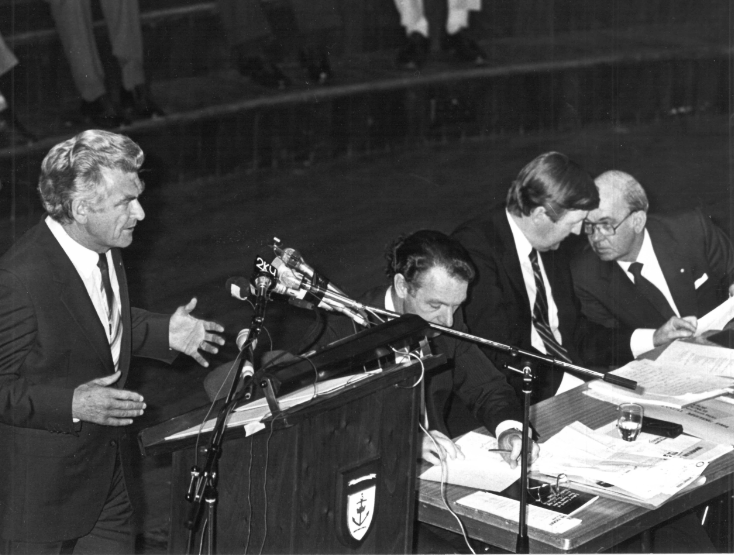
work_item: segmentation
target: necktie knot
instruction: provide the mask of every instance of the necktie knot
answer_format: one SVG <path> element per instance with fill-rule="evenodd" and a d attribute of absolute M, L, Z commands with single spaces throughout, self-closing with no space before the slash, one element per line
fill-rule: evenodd
<path fill-rule="evenodd" d="M 634 262 L 629 266 L 629 270 L 631 274 L 635 277 L 635 280 L 638 280 L 640 278 L 643 265 L 642 263 L 638 262 Z"/>

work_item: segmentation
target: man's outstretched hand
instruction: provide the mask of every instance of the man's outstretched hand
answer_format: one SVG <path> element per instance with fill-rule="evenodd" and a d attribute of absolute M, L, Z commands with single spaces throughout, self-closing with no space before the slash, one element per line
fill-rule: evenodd
<path fill-rule="evenodd" d="M 188 355 L 195 359 L 201 366 L 208 367 L 210 363 L 201 355 L 200 350 L 213 354 L 218 352 L 218 345 L 224 345 L 225 340 L 216 333 L 224 333 L 224 328 L 215 322 L 201 320 L 191 316 L 191 312 L 196 308 L 197 300 L 194 296 L 188 304 L 179 307 L 171 317 L 169 325 L 169 344 L 170 348 Z"/>

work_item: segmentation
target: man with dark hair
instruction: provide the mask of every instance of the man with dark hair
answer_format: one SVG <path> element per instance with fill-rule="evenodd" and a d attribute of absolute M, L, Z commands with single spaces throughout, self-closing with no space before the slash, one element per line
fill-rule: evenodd
<path fill-rule="evenodd" d="M 132 355 L 171 361 L 179 351 L 208 366 L 199 349 L 213 354 L 224 341 L 217 333 L 224 331 L 220 325 L 191 317 L 196 298 L 170 315 L 156 314 L 131 307 L 120 249 L 131 245 L 135 226 L 145 215 L 139 200 L 145 186 L 137 175 L 144 158 L 142 150 L 129 137 L 91 129 L 53 147 L 42 163 L 39 191 L 48 216 L 22 236 L 0 260 L 0 445 L 0 467 L 0 552 L 5 553 L 133 553 L 132 511 L 123 473 L 125 454 L 123 429 L 147 408 L 141 395 L 124 389 Z"/>
<path fill-rule="evenodd" d="M 476 422 L 475 426 L 483 425 L 496 434 L 501 447 L 513 450 L 505 458 L 512 467 L 516 466 L 521 450 L 521 425 L 522 413 L 514 393 L 503 376 L 475 345 L 450 335 L 442 334 L 432 340 L 436 351 L 449 359 L 449 366 L 433 375 L 426 376 L 426 414 L 432 439 L 426 436 L 423 441 L 422 458 L 435 465 L 440 458 L 462 456 L 450 439 L 446 419 L 452 400 L 457 399 L 469 409 Z M 462 331 L 468 331 L 458 310 L 465 300 L 469 284 L 474 278 L 475 272 L 466 250 L 456 241 L 438 231 L 423 230 L 395 241 L 386 254 L 389 285 L 376 288 L 363 295 L 360 301 L 369 306 L 373 306 L 403 314 L 415 314 L 427 321 Z M 347 320 L 339 317 L 339 322 L 332 318 L 332 324 L 322 339 L 331 342 L 348 334 Z M 533 459 L 537 454 L 537 446 L 533 445 Z"/>
<path fill-rule="evenodd" d="M 463 224 L 452 235 L 468 249 L 479 275 L 465 309 L 469 329 L 477 335 L 526 350 L 535 350 L 564 361 L 582 365 L 608 365 L 612 360 L 608 337 L 587 326 L 581 315 L 571 282 L 569 255 L 560 243 L 572 233 L 578 235 L 588 212 L 598 206 L 598 193 L 590 174 L 562 153 L 550 152 L 537 157 L 523 168 L 509 189 L 506 205 L 494 208 L 491 212 Z M 564 390 L 580 383 L 579 379 L 542 363 L 538 367 L 533 399 L 539 401 L 555 395 L 564 380 Z M 484 353 L 501 369 L 510 361 L 509 355 L 483 346 Z M 522 377 L 506 370 L 508 380 L 519 394 L 522 387 Z M 628 351 L 621 355 L 629 361 L 632 354 Z"/>
<path fill-rule="evenodd" d="M 584 315 L 590 320 L 606 327 L 615 335 L 621 327 L 635 329 L 629 346 L 633 354 L 638 355 L 675 338 L 691 336 L 695 331 L 697 319 L 707 313 L 734 293 L 734 248 L 727 236 L 697 209 L 672 216 L 648 216 L 648 201 L 644 190 L 633 176 L 613 169 L 596 178 L 601 200 L 598 208 L 590 212 L 583 226 L 590 245 L 572 262 L 574 284 Z"/>

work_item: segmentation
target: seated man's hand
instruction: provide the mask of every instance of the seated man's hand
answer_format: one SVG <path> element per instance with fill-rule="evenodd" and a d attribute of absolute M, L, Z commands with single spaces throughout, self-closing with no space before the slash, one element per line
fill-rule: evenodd
<path fill-rule="evenodd" d="M 511 468 L 516 468 L 520 459 L 522 448 L 522 433 L 515 429 L 509 429 L 501 433 L 498 439 L 498 447 L 501 449 L 508 449 L 511 453 L 502 453 L 502 456 Z M 531 465 L 537 458 L 540 451 L 539 447 L 532 439 L 530 442 L 531 447 L 528 461 Z"/>
<path fill-rule="evenodd" d="M 697 326 L 697 318 L 694 316 L 688 316 L 681 318 L 673 316 L 662 326 L 654 332 L 653 339 L 653 345 L 657 347 L 668 343 L 676 339 L 691 337 L 695 333 Z"/>
<path fill-rule="evenodd" d="M 436 430 L 432 430 L 427 433 L 432 437 L 423 436 L 421 457 L 430 464 L 437 465 L 443 460 L 447 458 L 452 459 L 464 459 L 464 455 L 459 447 L 449 438 L 444 434 Z"/>

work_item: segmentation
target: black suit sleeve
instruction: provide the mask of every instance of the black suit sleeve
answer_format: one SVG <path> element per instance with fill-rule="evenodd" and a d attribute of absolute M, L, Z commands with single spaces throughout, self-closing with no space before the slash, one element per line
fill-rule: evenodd
<path fill-rule="evenodd" d="M 530 324 L 530 316 L 522 314 L 516 295 L 507 289 L 507 285 L 502 279 L 503 269 L 499 264 L 495 254 L 489 249 L 484 238 L 471 229 L 463 226 L 452 235 L 468 250 L 479 275 L 471 285 L 469 301 L 463 308 L 471 333 L 500 343 L 529 348 Z M 503 351 L 486 347 L 481 351 L 500 368 L 508 359 Z M 527 335 L 528 341 L 524 340 Z"/>
<path fill-rule="evenodd" d="M 45 361 L 46 366 L 40 373 L 46 378 L 30 381 L 23 373 L 24 363 L 27 357 L 39 358 L 43 356 L 34 349 L 38 338 L 38 329 L 34 303 L 20 280 L 10 272 L 0 270 L 0 420 L 5 424 L 21 427 L 43 429 L 60 432 L 73 432 L 71 411 L 74 388 L 68 385 L 64 377 L 68 372 L 68 357 Z"/>
<path fill-rule="evenodd" d="M 699 210 L 695 210 L 697 224 L 700 226 L 703 237 L 703 247 L 706 259 L 715 277 L 721 276 L 722 286 L 727 289 L 734 281 L 734 248 L 730 240 L 723 231 L 712 223 L 711 219 L 707 217 Z M 721 297 L 728 297 L 728 290 Z"/>

